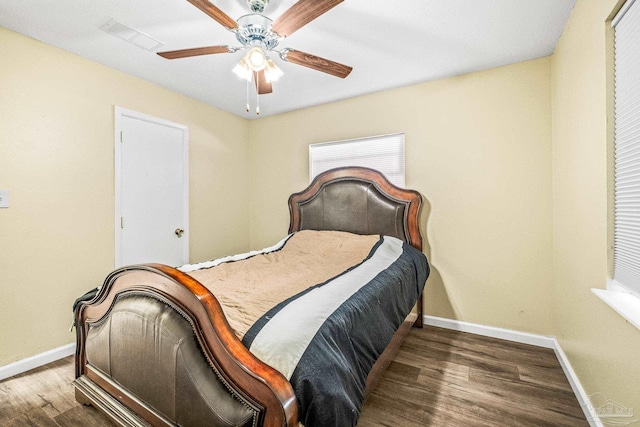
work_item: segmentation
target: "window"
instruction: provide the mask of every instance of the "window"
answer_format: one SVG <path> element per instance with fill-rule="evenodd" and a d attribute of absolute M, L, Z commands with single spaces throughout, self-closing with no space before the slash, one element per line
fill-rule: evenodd
<path fill-rule="evenodd" d="M 628 0 L 612 22 L 614 29 L 614 139 L 614 269 L 613 276 L 614 284 L 640 296 L 640 30 L 640 1 Z"/>
<path fill-rule="evenodd" d="M 309 158 L 310 182 L 319 174 L 333 168 L 347 166 L 358 166 L 367 167 L 378 170 L 391 182 L 395 185 L 401 187 L 405 187 L 404 133 L 325 143 L 313 144 L 309 146 Z"/>
<path fill-rule="evenodd" d="M 640 34 L 636 30 L 640 25 L 640 1 L 628 0 L 613 19 L 613 38 L 614 68 L 613 72 L 614 154 L 614 179 L 613 260 L 613 278 L 607 283 L 607 289 L 591 289 L 594 293 L 632 324 L 640 330 Z"/>

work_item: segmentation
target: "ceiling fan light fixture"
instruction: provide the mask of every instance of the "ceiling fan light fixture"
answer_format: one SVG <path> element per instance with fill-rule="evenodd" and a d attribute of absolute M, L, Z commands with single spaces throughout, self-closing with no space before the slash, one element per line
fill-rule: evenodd
<path fill-rule="evenodd" d="M 276 65 L 272 59 L 268 58 L 267 59 L 267 64 L 265 70 L 265 78 L 270 82 L 274 82 L 278 80 L 283 74 L 283 73 L 280 68 Z"/>
<path fill-rule="evenodd" d="M 276 81 L 284 74 L 267 54 L 269 53 L 278 54 L 282 60 L 342 78 L 346 78 L 353 69 L 345 65 L 289 48 L 280 51 L 275 49 L 282 40 L 345 0 L 298 0 L 274 21 L 262 14 L 270 0 L 245 0 L 252 12 L 239 18 L 236 22 L 208 0 L 186 0 L 234 34 L 240 45 L 238 47 L 222 45 L 157 52 L 162 57 L 168 59 L 186 58 L 195 56 L 225 53 L 234 53 L 240 50 L 247 51 L 232 70 L 238 77 L 246 81 L 247 97 L 247 111 L 249 111 L 249 93 L 252 80 L 255 84 L 256 102 L 256 113 L 259 114 L 259 95 L 273 93 L 272 82 Z"/>
<path fill-rule="evenodd" d="M 233 69 L 232 71 L 240 78 L 247 81 L 251 81 L 253 73 L 248 64 L 245 58 L 243 57 Z"/>
<path fill-rule="evenodd" d="M 256 72 L 263 70 L 267 67 L 267 59 L 265 54 L 261 48 L 257 47 L 252 47 L 247 53 L 244 58 L 246 61 L 248 66 L 251 70 Z"/>

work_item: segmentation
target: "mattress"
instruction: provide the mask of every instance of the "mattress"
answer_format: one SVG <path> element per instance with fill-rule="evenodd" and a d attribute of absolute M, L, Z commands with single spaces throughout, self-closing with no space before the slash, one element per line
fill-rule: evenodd
<path fill-rule="evenodd" d="M 300 421 L 307 427 L 356 425 L 363 402 L 366 379 L 374 363 L 389 343 L 394 333 L 412 309 L 423 289 L 429 270 L 427 260 L 421 252 L 397 238 L 386 236 L 362 236 L 344 232 L 306 230 L 290 234 L 271 248 L 178 268 L 192 276 L 216 295 L 231 326 L 240 340 L 255 356 L 279 371 L 291 382 L 300 406 Z"/>

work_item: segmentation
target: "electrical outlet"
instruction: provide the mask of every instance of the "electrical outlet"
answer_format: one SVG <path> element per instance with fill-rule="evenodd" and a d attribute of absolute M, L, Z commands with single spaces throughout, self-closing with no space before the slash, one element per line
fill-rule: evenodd
<path fill-rule="evenodd" d="M 0 208 L 8 208 L 9 206 L 9 191 L 7 190 L 0 190 Z"/>

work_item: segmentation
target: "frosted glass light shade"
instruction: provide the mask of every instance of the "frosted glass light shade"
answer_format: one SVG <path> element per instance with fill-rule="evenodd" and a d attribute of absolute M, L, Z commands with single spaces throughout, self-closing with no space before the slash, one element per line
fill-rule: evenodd
<path fill-rule="evenodd" d="M 246 59 L 243 57 L 233 69 L 232 71 L 239 77 L 244 80 L 251 81 L 252 75 L 252 71 L 248 65 Z"/>
<path fill-rule="evenodd" d="M 265 69 L 267 66 L 267 59 L 262 49 L 258 47 L 254 47 L 248 51 L 244 58 L 248 65 L 251 70 L 256 72 Z"/>
<path fill-rule="evenodd" d="M 268 82 L 274 82 L 278 80 L 283 74 L 283 72 L 277 66 L 272 59 L 267 59 L 267 63 L 265 71 L 265 76 Z"/>

